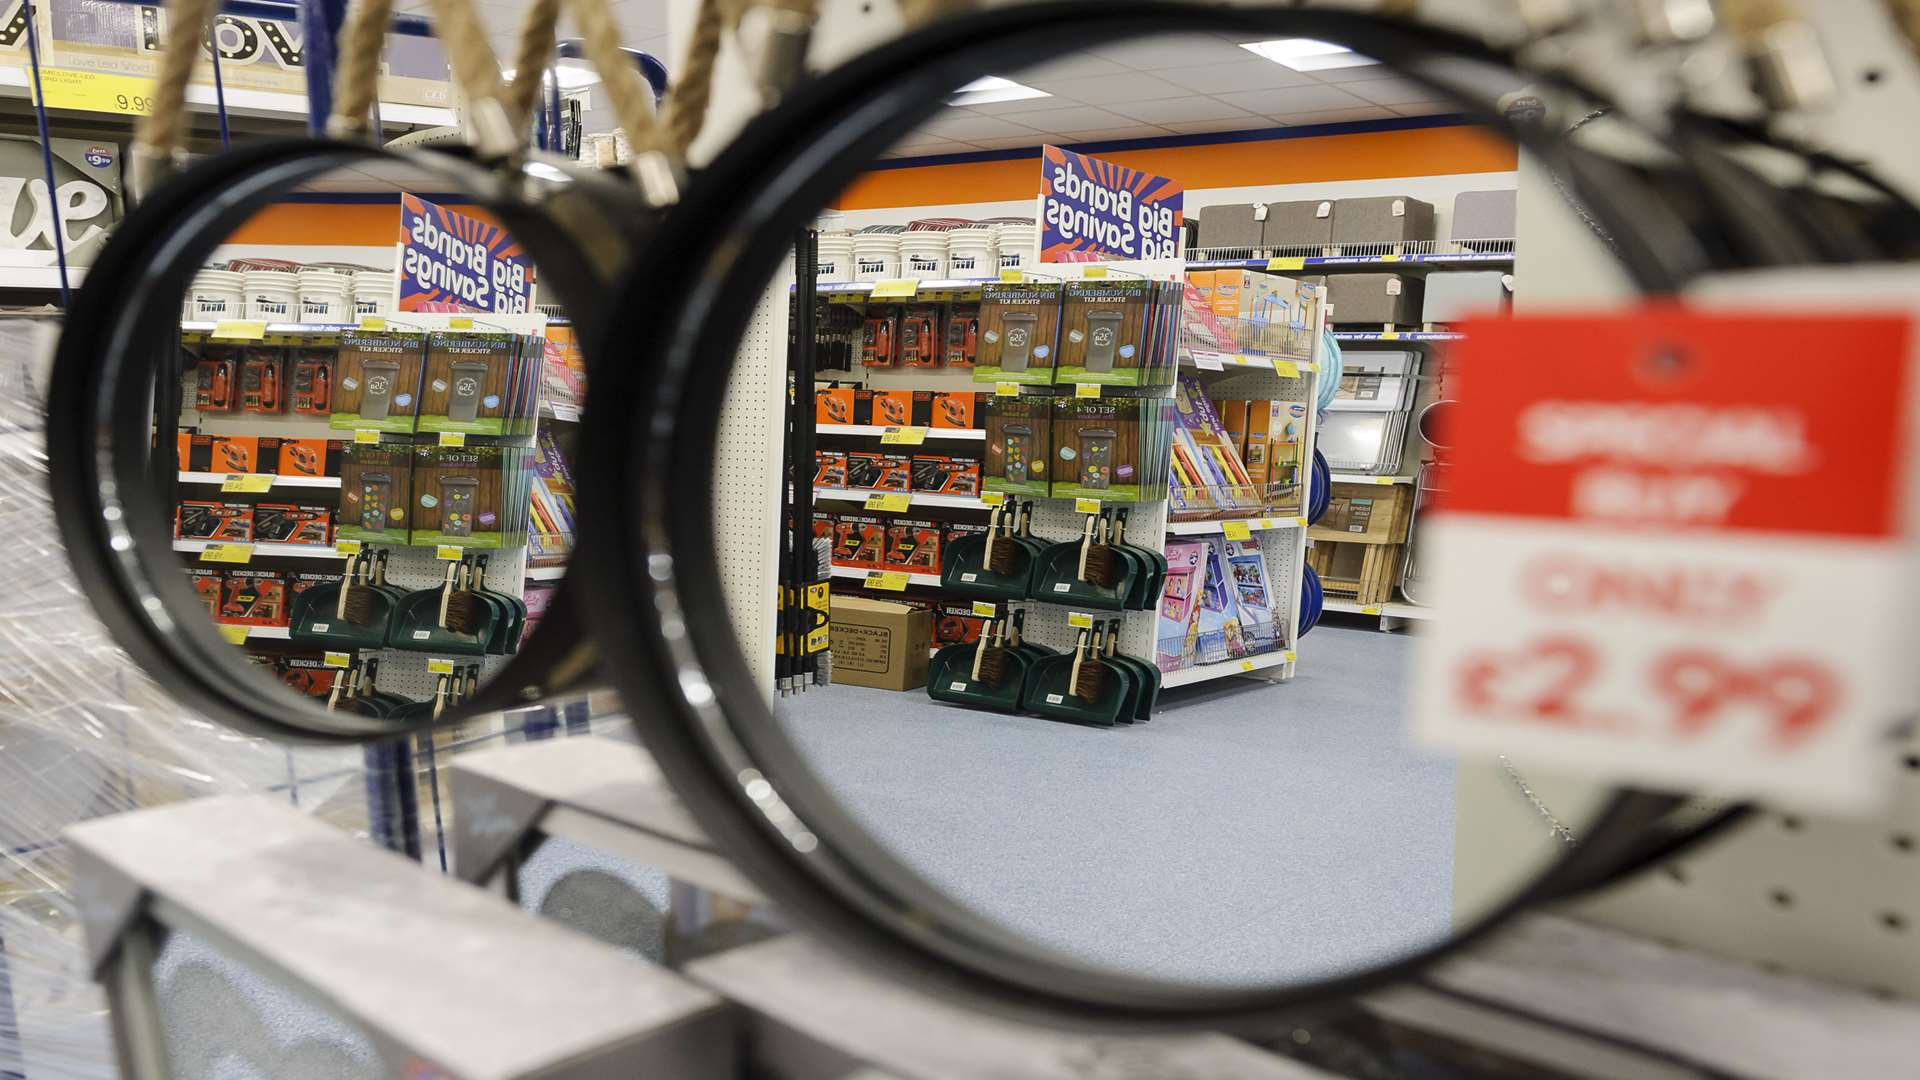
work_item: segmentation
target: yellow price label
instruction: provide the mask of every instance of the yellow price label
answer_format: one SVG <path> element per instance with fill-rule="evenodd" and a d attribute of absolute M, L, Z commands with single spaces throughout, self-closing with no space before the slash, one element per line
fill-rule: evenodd
<path fill-rule="evenodd" d="M 1238 666 L 1240 671 L 1245 672 L 1250 672 L 1256 669 L 1253 661 L 1249 660 L 1240 660 Z"/>
<path fill-rule="evenodd" d="M 227 643 L 235 645 L 244 644 L 248 637 L 251 628 L 244 625 L 221 624 L 216 627 L 220 635 Z"/>
<path fill-rule="evenodd" d="M 384 317 L 374 316 L 362 316 L 359 321 L 359 328 L 364 331 L 382 331 L 386 329 L 386 321 Z"/>
<path fill-rule="evenodd" d="M 1020 384 L 1011 382 L 997 382 L 994 388 L 994 394 L 998 397 L 1017 397 L 1020 392 Z"/>
<path fill-rule="evenodd" d="M 980 498 L 983 505 L 990 507 L 1003 506 L 1007 501 L 1006 493 L 997 491 L 989 491 L 981 493 Z"/>
<path fill-rule="evenodd" d="M 809 633 L 806 639 L 805 645 L 807 653 L 819 653 L 827 650 L 831 645 L 830 629 L 826 627 L 819 627 Z"/>
<path fill-rule="evenodd" d="M 1288 257 L 1286 258 L 1272 258 L 1268 260 L 1266 267 L 1267 271 L 1296 271 L 1305 269 L 1305 257 Z"/>
<path fill-rule="evenodd" d="M 1102 279 L 1108 277 L 1108 269 L 1100 266 L 1084 266 L 1082 275 L 1083 279 Z"/>
<path fill-rule="evenodd" d="M 1378 257 L 1379 261 L 1386 262 L 1397 262 L 1401 260 L 1401 254 L 1386 254 Z"/>
<path fill-rule="evenodd" d="M 1377 485 L 1390 485 L 1394 483 L 1394 478 L 1386 476 L 1377 476 L 1372 478 L 1371 482 Z"/>
<path fill-rule="evenodd" d="M 1289 663 L 1293 663 L 1297 661 L 1297 654 L 1292 650 L 1285 650 L 1283 654 L 1285 661 Z"/>
<path fill-rule="evenodd" d="M 992 618 L 998 614 L 998 608 L 995 603 L 983 601 L 973 601 L 972 606 L 972 613 L 976 616 Z"/>
<path fill-rule="evenodd" d="M 1075 502 L 1075 512 L 1086 514 L 1096 514 L 1101 511 L 1102 505 L 1100 499 L 1088 498 L 1078 498 Z"/>
<path fill-rule="evenodd" d="M 1101 387 L 1097 384 L 1078 384 L 1075 389 L 1075 398 L 1096 399 L 1101 396 Z"/>
<path fill-rule="evenodd" d="M 335 553 L 343 557 L 357 555 L 362 551 L 362 542 L 355 540 L 338 540 L 335 545 Z"/>
<path fill-rule="evenodd" d="M 918 279 L 884 279 L 875 282 L 869 294 L 870 299 L 908 299 L 916 297 L 920 283 Z"/>
<path fill-rule="evenodd" d="M 50 108 L 132 115 L 152 114 L 154 105 L 152 94 L 154 80 L 150 78 L 74 70 L 43 68 L 39 76 L 45 103 Z M 32 80 L 28 80 L 29 96 L 33 91 Z"/>
<path fill-rule="evenodd" d="M 1298 516 L 1294 519 L 1297 525 L 1297 526 L 1304 527 L 1308 526 L 1309 522 L 1305 516 Z"/>
<path fill-rule="evenodd" d="M 1400 336 L 1399 331 L 1389 329 L 1383 331 L 1380 336 L 1380 340 L 1398 340 Z"/>
<path fill-rule="evenodd" d="M 200 552 L 199 561 L 217 563 L 250 563 L 254 548 L 252 544 L 244 543 L 209 543 Z"/>
<path fill-rule="evenodd" d="M 436 556 L 437 560 L 457 561 L 464 557 L 464 548 L 450 545 L 441 545 L 436 548 Z"/>
<path fill-rule="evenodd" d="M 1362 612 L 1367 615 L 1376 616 L 1381 614 L 1381 608 L 1377 606 L 1367 606 L 1362 608 Z"/>
<path fill-rule="evenodd" d="M 909 574 L 898 571 L 876 571 L 866 574 L 865 583 L 866 588 L 900 592 L 905 590 L 909 583 Z"/>
<path fill-rule="evenodd" d="M 1276 375 L 1283 378 L 1298 378 L 1301 372 L 1294 362 L 1276 358 L 1272 360 L 1273 369 Z"/>
<path fill-rule="evenodd" d="M 472 317 L 453 317 L 449 319 L 449 328 L 454 330 L 471 329 L 475 326 Z"/>
<path fill-rule="evenodd" d="M 360 445 L 378 444 L 381 440 L 381 432 L 374 430 L 356 429 L 353 434 L 353 443 Z"/>
<path fill-rule="evenodd" d="M 429 674 L 453 675 L 454 671 L 453 660 L 442 658 L 428 658 L 426 669 Z"/>
<path fill-rule="evenodd" d="M 323 654 L 323 665 L 330 668 L 348 668 L 351 663 L 351 653 L 335 651 L 328 651 Z"/>
<path fill-rule="evenodd" d="M 270 491 L 275 479 L 273 474 L 229 474 L 222 482 L 221 489 L 222 493 L 260 493 Z"/>
<path fill-rule="evenodd" d="M 1228 521 L 1223 523 L 1223 532 L 1226 539 L 1234 541 L 1245 541 L 1251 539 L 1251 531 L 1246 521 Z"/>
<path fill-rule="evenodd" d="M 929 429 L 924 426 L 890 426 L 883 431 L 881 437 L 882 444 L 891 445 L 920 445 L 924 443 Z"/>
<path fill-rule="evenodd" d="M 267 322 L 258 320 L 222 320 L 217 322 L 210 336 L 217 340 L 252 341 L 262 340 L 266 334 Z"/>
<path fill-rule="evenodd" d="M 864 504 L 866 510 L 893 512 L 902 512 L 908 510 L 911 504 L 911 495 L 904 493 L 874 493 L 867 497 Z"/>
<path fill-rule="evenodd" d="M 1069 627 L 1081 629 L 1091 629 L 1095 623 L 1092 615 L 1084 612 L 1069 612 L 1067 620 Z"/>
<path fill-rule="evenodd" d="M 1017 269 L 1003 269 L 999 271 L 998 279 L 1003 283 L 1022 283 L 1024 280 L 1024 275 L 1022 271 Z"/>
<path fill-rule="evenodd" d="M 439 433 L 438 445 L 445 447 L 464 447 L 466 443 L 466 434 L 459 432 L 444 431 Z"/>

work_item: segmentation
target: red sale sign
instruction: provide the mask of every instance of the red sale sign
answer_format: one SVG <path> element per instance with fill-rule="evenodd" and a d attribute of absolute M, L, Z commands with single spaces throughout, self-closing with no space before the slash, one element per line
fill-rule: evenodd
<path fill-rule="evenodd" d="M 1704 787 L 1849 812 L 1871 807 L 1889 730 L 1916 702 L 1913 506 L 1914 333 L 1906 316 L 1838 318 L 1704 313 L 1662 305 L 1620 315 L 1527 318 L 1471 324 L 1449 360 L 1459 399 L 1447 495 L 1420 526 L 1442 622 L 1420 641 L 1416 667 L 1416 733 L 1423 741 L 1465 753 L 1504 754 L 1654 787 Z"/>

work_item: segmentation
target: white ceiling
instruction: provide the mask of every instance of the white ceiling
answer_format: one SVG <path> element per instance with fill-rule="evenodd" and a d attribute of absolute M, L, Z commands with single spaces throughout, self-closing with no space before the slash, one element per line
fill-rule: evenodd
<path fill-rule="evenodd" d="M 668 36 L 667 7 L 665 0 L 613 0 L 614 13 L 622 29 L 622 45 L 651 53 L 665 62 L 668 57 Z M 488 29 L 490 39 L 503 65 L 512 63 L 511 56 L 525 4 L 500 0 L 474 0 L 474 6 Z M 431 18 L 431 0 L 395 0 L 395 10 Z M 578 30 L 563 13 L 559 32 L 562 37 L 578 37 Z"/>

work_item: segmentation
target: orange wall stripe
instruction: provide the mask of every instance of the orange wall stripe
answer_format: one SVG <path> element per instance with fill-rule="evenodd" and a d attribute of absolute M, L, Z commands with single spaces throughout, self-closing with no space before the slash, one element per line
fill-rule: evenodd
<path fill-rule="evenodd" d="M 1447 127 L 1172 147 L 1098 153 L 1099 158 L 1180 181 L 1190 190 L 1214 188 L 1511 171 L 1517 168 L 1517 150 L 1509 141 L 1473 126 Z M 1030 199 L 1039 193 L 1040 169 L 1037 151 L 1033 157 L 877 170 L 862 175 L 843 192 L 833 208 L 849 210 Z"/>
<path fill-rule="evenodd" d="M 398 201 L 384 204 L 341 203 L 281 203 L 270 205 L 246 221 L 226 242 L 233 244 L 378 246 L 390 247 L 398 241 L 400 210 Z M 491 224 L 498 224 L 492 216 L 475 205 L 458 205 L 457 211 Z"/>

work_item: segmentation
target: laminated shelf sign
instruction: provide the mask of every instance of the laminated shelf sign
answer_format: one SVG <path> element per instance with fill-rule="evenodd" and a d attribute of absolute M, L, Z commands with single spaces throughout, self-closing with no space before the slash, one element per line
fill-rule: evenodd
<path fill-rule="evenodd" d="M 1064 262 L 1178 258 L 1183 227 L 1184 185 L 1172 180 L 1050 145 L 1043 147 L 1040 207 L 1042 262 Z"/>
<path fill-rule="evenodd" d="M 407 194 L 402 195 L 394 310 L 420 312 L 456 312 L 528 313 L 534 310 L 535 269 L 520 244 L 501 227 Z"/>
<path fill-rule="evenodd" d="M 1616 316 L 1543 317 L 1469 324 L 1451 360 L 1462 375 L 1449 492 L 1423 522 L 1423 564 L 1438 568 L 1430 591 L 1444 631 L 1419 638 L 1413 720 L 1422 741 L 1458 752 L 1512 757 L 1659 789 L 1703 789 L 1841 813 L 1868 813 L 1884 794 L 1892 763 L 1887 737 L 1912 709 L 1915 558 L 1915 342 L 1908 318 L 1705 314 L 1665 305 Z"/>

